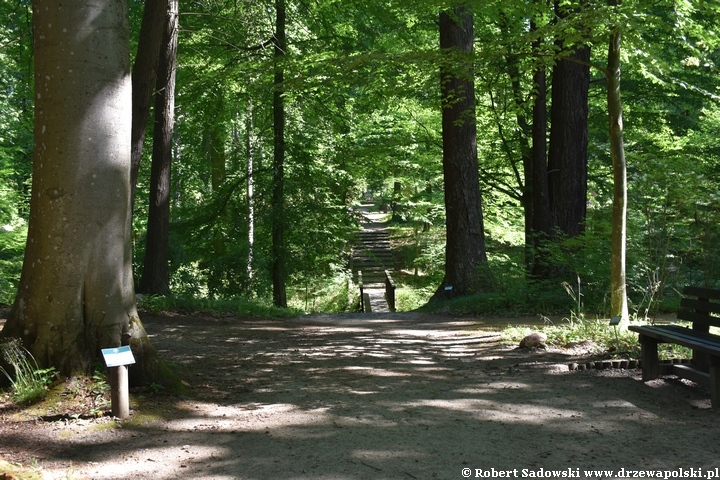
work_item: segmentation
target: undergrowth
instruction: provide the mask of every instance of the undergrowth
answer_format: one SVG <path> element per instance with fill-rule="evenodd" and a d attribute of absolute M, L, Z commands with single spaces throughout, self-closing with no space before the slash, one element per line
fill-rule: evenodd
<path fill-rule="evenodd" d="M 47 392 L 47 388 L 55 379 L 55 368 L 40 369 L 34 358 L 22 345 L 21 340 L 14 338 L 9 338 L 0 345 L 4 361 L 12 368 L 10 372 L 0 365 L 0 370 L 9 381 L 11 385 L 11 397 L 14 402 L 21 405 L 34 403 L 44 398 Z"/>
<path fill-rule="evenodd" d="M 298 315 L 299 311 L 295 309 L 285 309 L 276 307 L 265 302 L 247 300 L 242 298 L 224 299 L 218 299 L 149 295 L 138 295 L 137 301 L 138 307 L 155 313 L 166 311 L 195 312 L 220 313 L 249 317 L 276 318 L 286 318 Z"/>
<path fill-rule="evenodd" d="M 554 324 L 547 318 L 544 326 L 537 328 L 525 326 L 509 326 L 502 331 L 503 340 L 509 344 L 517 344 L 527 335 L 533 332 L 541 332 L 547 336 L 547 344 L 554 347 L 563 348 L 570 348 L 583 342 L 592 347 L 591 353 L 612 358 L 635 359 L 640 358 L 640 347 L 637 334 L 622 326 L 611 326 L 607 320 L 589 320 L 576 317 L 572 318 L 565 318 L 560 324 Z M 660 344 L 658 348 L 659 358 L 664 359 L 685 359 L 692 358 L 692 351 L 682 346 L 670 344 Z"/>

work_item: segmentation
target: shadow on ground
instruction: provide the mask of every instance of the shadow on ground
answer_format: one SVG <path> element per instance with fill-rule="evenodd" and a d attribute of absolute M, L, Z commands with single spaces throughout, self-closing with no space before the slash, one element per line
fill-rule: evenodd
<path fill-rule="evenodd" d="M 468 467 L 474 479 L 478 469 L 515 470 L 516 476 L 530 478 L 551 470 L 584 477 L 584 470 L 715 468 L 720 453 L 718 416 L 708 408 L 707 392 L 695 385 L 667 379 L 642 384 L 637 371 L 568 372 L 567 363 L 574 359 L 570 354 L 524 351 L 501 345 L 493 328 L 470 321 L 412 314 L 314 316 L 288 320 L 266 320 L 168 315 L 145 318 L 146 327 L 161 355 L 176 365 L 192 388 L 188 398 L 157 398 L 162 414 L 156 421 L 126 422 L 122 429 L 98 430 L 59 425 L 55 434 L 33 442 L 21 427 L 0 441 L 1 451 L 20 447 L 58 473 L 72 464 L 78 478 L 311 479 L 403 479 L 463 478 Z"/>

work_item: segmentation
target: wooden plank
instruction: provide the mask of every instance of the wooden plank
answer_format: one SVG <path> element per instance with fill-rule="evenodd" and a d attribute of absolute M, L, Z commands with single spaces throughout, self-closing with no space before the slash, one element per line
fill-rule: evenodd
<path fill-rule="evenodd" d="M 363 312 L 371 313 L 372 311 L 369 295 L 368 293 L 364 293 L 363 296 L 363 300 L 364 308 Z"/>
<path fill-rule="evenodd" d="M 669 332 L 675 333 L 679 335 L 687 335 L 707 342 L 716 344 L 720 345 L 720 336 L 705 332 L 679 325 L 663 325 L 658 327 L 663 329 Z"/>
<path fill-rule="evenodd" d="M 682 298 L 681 301 L 681 307 L 694 310 L 697 312 L 720 313 L 720 303 L 711 302 L 706 300 L 695 299 L 689 298 Z"/>
<path fill-rule="evenodd" d="M 720 355 L 720 337 L 710 334 L 703 334 L 684 327 L 662 326 L 630 326 L 629 329 L 640 334 L 640 341 L 642 342 L 644 338 L 652 338 L 657 343 L 674 343 L 706 353 L 717 356 Z"/>
<path fill-rule="evenodd" d="M 703 385 L 710 386 L 710 374 L 692 367 L 692 366 L 685 364 L 673 364 L 671 372 L 679 377 L 684 378 Z"/>
<path fill-rule="evenodd" d="M 693 296 L 703 298 L 718 300 L 720 300 L 720 290 L 691 286 L 686 286 L 683 290 L 683 295 Z"/>
<path fill-rule="evenodd" d="M 695 312 L 686 310 L 682 310 L 677 313 L 677 317 L 679 320 L 683 320 L 706 326 L 720 326 L 720 318 L 716 317 L 712 317 L 708 314 Z"/>

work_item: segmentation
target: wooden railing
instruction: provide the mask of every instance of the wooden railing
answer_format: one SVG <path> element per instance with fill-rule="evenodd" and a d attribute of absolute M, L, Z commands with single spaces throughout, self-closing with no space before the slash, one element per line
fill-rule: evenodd
<path fill-rule="evenodd" d="M 358 278 L 360 293 L 360 312 L 363 313 L 365 312 L 365 302 L 363 284 L 362 275 L 362 271 L 358 271 Z"/>
<path fill-rule="evenodd" d="M 396 287 L 394 282 L 390 274 L 389 270 L 385 270 L 385 291 L 386 299 L 390 312 L 396 312 L 395 303 L 395 291 Z"/>
<path fill-rule="evenodd" d="M 395 294 L 396 286 L 394 280 L 393 280 L 389 270 L 384 270 L 385 278 L 385 298 L 387 302 L 389 311 L 394 312 L 396 311 L 395 302 Z M 360 292 L 360 310 L 362 313 L 371 311 L 369 296 L 364 291 L 364 287 L 363 282 L 362 271 L 358 271 L 358 280 Z"/>

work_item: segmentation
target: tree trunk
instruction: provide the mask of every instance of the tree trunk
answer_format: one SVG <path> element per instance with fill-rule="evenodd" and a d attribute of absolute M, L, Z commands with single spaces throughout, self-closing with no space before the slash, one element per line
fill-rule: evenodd
<path fill-rule="evenodd" d="M 168 0 L 146 0 L 144 7 L 136 57 L 132 72 L 132 127 L 131 154 L 132 158 L 131 181 L 131 205 L 134 205 L 135 193 L 143 148 L 146 129 L 149 116 L 151 99 L 156 81 L 157 68 L 163 41 L 163 37 L 168 7 Z"/>
<path fill-rule="evenodd" d="M 127 2 L 119 0 L 68 0 L 60 4 L 54 0 L 34 0 L 33 5 L 35 64 L 35 101 L 33 182 L 28 237 L 18 294 L 2 334 L 6 337 L 19 337 L 41 367 L 53 366 L 63 375 L 91 372 L 102 348 L 130 344 L 138 364 L 131 371 L 132 383 L 162 382 L 161 365 L 138 318 L 133 287 L 130 244 L 131 88 Z"/>
<path fill-rule="evenodd" d="M 571 237 L 577 236 L 583 232 L 586 215 L 588 120 L 588 106 L 589 70 L 590 48 L 580 47 L 569 58 L 559 60 L 553 71 L 552 88 L 551 128 L 548 164 L 548 177 L 552 225 L 559 233 Z"/>
<path fill-rule="evenodd" d="M 519 129 L 517 137 L 523 168 L 522 174 L 518 172 L 512 157 L 511 160 L 522 193 L 520 199 L 524 214 L 525 240 L 525 264 L 527 273 L 531 271 L 534 263 L 533 232 L 534 204 L 533 200 L 534 196 L 533 189 L 535 185 L 533 181 L 533 149 L 530 141 L 532 137 L 533 127 L 528 121 L 525 105 L 527 101 L 522 91 L 521 82 L 522 75 L 520 71 L 519 59 L 516 55 L 507 54 L 505 58 L 505 62 L 510 81 L 512 87 L 513 99 L 515 103 L 516 119 Z M 501 26 L 503 33 L 509 35 L 510 25 L 507 16 L 501 13 Z M 508 156 L 515 155 L 511 148 L 506 148 Z M 535 29 L 535 24 L 531 21 L 531 31 Z"/>
<path fill-rule="evenodd" d="M 532 244 L 533 256 L 531 274 L 537 278 L 545 278 L 549 276 L 549 263 L 547 257 L 543 252 L 542 243 L 550 237 L 552 228 L 549 195 L 547 157 L 547 98 L 546 67 L 540 63 L 533 76 L 533 81 L 535 88 L 535 97 L 533 106 L 531 172 L 533 213 L 532 218 Z M 534 44 L 535 51 L 539 50 L 541 40 L 537 40 Z"/>
<path fill-rule="evenodd" d="M 205 152 L 208 158 L 210 169 L 210 184 L 213 194 L 218 194 L 225 184 L 227 173 L 226 166 L 227 160 L 226 149 L 227 133 L 225 124 L 216 118 L 225 115 L 225 107 L 224 94 L 220 88 L 215 88 L 211 95 L 213 99 L 208 109 L 216 119 L 205 122 L 205 130 L 203 134 Z M 213 225 L 211 242 L 212 248 L 212 258 L 207 259 L 201 263 L 201 268 L 207 267 L 207 281 L 208 295 L 213 299 L 222 291 L 225 273 L 218 263 L 213 260 L 224 256 L 227 252 L 227 246 L 225 233 L 227 228 L 228 214 L 227 209 L 224 205 L 221 210 L 217 212 L 217 222 Z"/>
<path fill-rule="evenodd" d="M 247 203 L 248 213 L 247 217 L 248 227 L 248 246 L 249 244 L 247 263 L 247 271 L 249 283 L 249 290 L 253 282 L 254 270 L 254 254 L 255 232 L 255 211 L 254 184 L 255 180 L 254 175 L 256 148 L 253 131 L 254 127 L 252 102 L 248 102 L 246 125 L 247 163 L 247 182 L 246 186 L 247 192 Z"/>
<path fill-rule="evenodd" d="M 558 46 L 560 51 L 573 50 L 567 58 L 559 59 L 554 68 L 552 78 L 552 94 L 551 127 L 548 161 L 548 170 L 549 196 L 553 230 L 565 236 L 573 237 L 583 233 L 586 214 L 588 122 L 588 101 L 590 48 L 583 46 L 567 46 L 561 41 Z M 561 16 L 566 15 L 556 4 L 556 15 Z"/>
<path fill-rule="evenodd" d="M 150 294 L 166 295 L 170 293 L 169 282 L 169 252 L 170 188 L 174 119 L 174 102 L 178 23 L 178 0 L 169 0 L 164 29 L 163 43 L 158 70 L 155 109 L 155 118 L 151 175 L 149 210 L 143 271 L 138 290 L 143 293 Z"/>
<path fill-rule="evenodd" d="M 283 86 L 284 76 L 282 61 L 287 49 L 285 26 L 286 19 L 285 0 L 276 0 L 276 32 L 274 40 L 275 69 L 273 105 L 274 117 L 274 154 L 273 169 L 272 222 L 272 265 L 273 299 L 275 305 L 281 307 L 287 307 L 286 286 L 286 257 L 284 236 L 285 226 L 284 197 L 284 175 L 285 143 L 284 132 L 285 120 Z"/>
<path fill-rule="evenodd" d="M 621 76 L 620 65 L 621 31 L 617 28 L 611 33 L 608 52 L 607 84 L 610 147 L 613 167 L 613 180 L 614 190 L 612 220 L 611 279 L 611 315 L 621 317 L 621 322 L 627 322 L 629 317 L 628 310 L 626 286 L 626 234 L 627 212 L 627 186 L 626 163 L 624 148 L 622 110 L 620 80 Z M 620 4 L 619 0 L 610 0 L 609 4 L 614 7 Z"/>
<path fill-rule="evenodd" d="M 449 56 L 459 55 L 454 60 L 462 59 L 463 64 L 461 72 L 454 61 L 444 62 L 440 72 L 441 84 L 443 155 L 446 220 L 446 255 L 445 278 L 432 299 L 438 299 L 473 294 L 491 287 L 493 282 L 487 265 L 481 197 L 479 187 L 476 137 L 474 85 L 472 68 L 473 26 L 473 16 L 468 7 L 457 7 L 451 12 L 441 12 L 439 21 L 441 50 Z"/>

